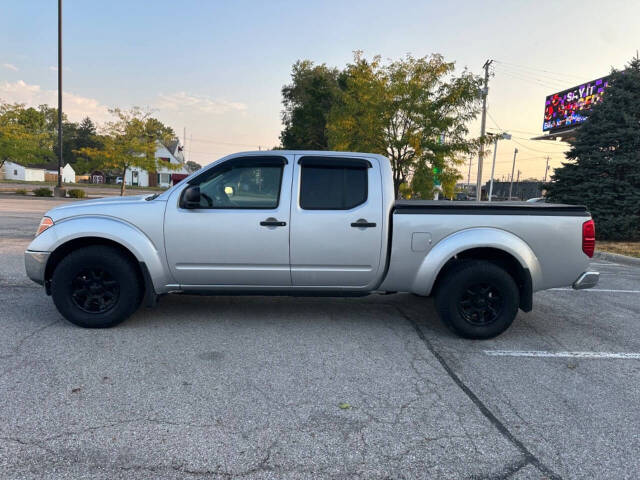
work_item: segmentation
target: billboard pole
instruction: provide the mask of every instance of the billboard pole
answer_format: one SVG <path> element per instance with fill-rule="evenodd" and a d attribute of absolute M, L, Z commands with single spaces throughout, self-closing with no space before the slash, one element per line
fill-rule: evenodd
<path fill-rule="evenodd" d="M 486 131 L 486 110 L 488 90 L 489 72 L 489 68 L 493 61 L 494 60 L 487 60 L 483 66 L 485 71 L 484 80 L 484 85 L 482 93 L 483 101 L 481 123 L 481 142 L 479 151 L 478 168 L 478 172 L 476 182 L 476 201 L 481 202 L 481 192 L 482 172 L 484 152 L 484 138 Z"/>

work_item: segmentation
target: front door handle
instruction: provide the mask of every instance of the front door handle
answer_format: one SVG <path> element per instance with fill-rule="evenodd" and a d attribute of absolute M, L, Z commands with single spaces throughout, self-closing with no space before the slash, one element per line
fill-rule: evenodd
<path fill-rule="evenodd" d="M 369 222 L 365 219 L 360 218 L 362 219 L 359 219 L 355 222 L 351 223 L 351 227 L 358 228 L 369 228 L 376 227 L 376 223 L 370 222 Z"/>
<path fill-rule="evenodd" d="M 265 220 L 261 221 L 260 224 L 262 226 L 275 227 L 279 227 L 286 226 L 286 222 L 282 221 L 278 221 L 276 218 L 270 217 Z"/>

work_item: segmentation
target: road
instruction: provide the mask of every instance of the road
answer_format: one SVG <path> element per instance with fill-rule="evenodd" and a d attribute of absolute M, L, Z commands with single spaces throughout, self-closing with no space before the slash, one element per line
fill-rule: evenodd
<path fill-rule="evenodd" d="M 0 478 L 204 478 L 295 479 L 318 478 L 406 479 L 443 478 L 448 479 L 637 478 L 640 467 L 640 269 L 606 262 L 593 262 L 593 268 L 602 271 L 601 284 L 593 291 L 556 290 L 535 294 L 533 313 L 521 313 L 506 334 L 487 342 L 457 339 L 438 322 L 431 300 L 403 294 L 349 299 L 320 299 L 168 296 L 155 309 L 142 309 L 123 325 L 109 330 L 83 330 L 63 321 L 44 291 L 25 277 L 21 259 L 42 213 L 60 200 L 48 199 L 17 199 L 0 197 Z"/>

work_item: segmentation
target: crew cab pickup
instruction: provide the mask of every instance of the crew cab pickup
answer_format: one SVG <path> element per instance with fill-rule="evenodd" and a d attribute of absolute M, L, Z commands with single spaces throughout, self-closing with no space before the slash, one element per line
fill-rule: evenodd
<path fill-rule="evenodd" d="M 132 196 L 76 202 L 48 210 L 24 256 L 29 278 L 43 285 L 64 318 L 83 327 L 111 327 L 128 318 L 142 304 L 153 306 L 160 295 L 175 293 L 353 296 L 375 293 L 409 292 L 421 296 L 434 295 L 436 308 L 443 321 L 456 333 L 467 338 L 490 338 L 508 329 L 519 310 L 531 311 L 533 292 L 556 287 L 590 288 L 598 282 L 599 273 L 587 271 L 595 244 L 594 222 L 584 207 L 530 203 L 485 203 L 433 201 L 395 201 L 390 161 L 376 154 L 305 151 L 261 151 L 229 155 L 193 174 L 160 195 Z"/>

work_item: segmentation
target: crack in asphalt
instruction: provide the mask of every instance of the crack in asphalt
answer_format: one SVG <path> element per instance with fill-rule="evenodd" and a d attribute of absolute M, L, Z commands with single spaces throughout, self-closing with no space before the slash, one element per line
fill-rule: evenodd
<path fill-rule="evenodd" d="M 11 358 L 18 354 L 20 350 L 26 341 L 33 337 L 44 330 L 56 324 L 57 323 L 61 322 L 61 319 L 57 319 L 53 321 L 37 328 L 25 336 L 20 339 L 13 348 L 13 353 L 0 355 L 0 359 L 4 359 Z"/>
<path fill-rule="evenodd" d="M 488 477 L 491 478 L 507 478 L 515 473 L 526 465 L 531 464 L 551 480 L 562 480 L 562 477 L 545 464 L 539 459 L 509 430 L 465 383 L 454 371 L 442 355 L 436 350 L 434 346 L 421 329 L 416 321 L 397 305 L 390 303 L 385 304 L 397 310 L 403 318 L 411 324 L 419 337 L 431 353 L 438 361 L 447 374 L 497 430 L 506 439 L 520 451 L 523 456 L 523 461 L 516 464 L 517 468 L 513 467 L 509 468 L 498 477 Z"/>

